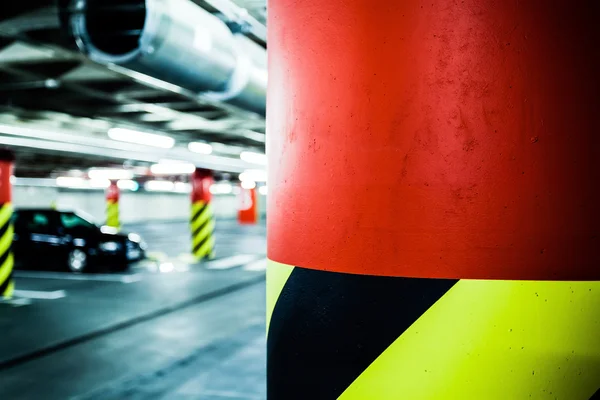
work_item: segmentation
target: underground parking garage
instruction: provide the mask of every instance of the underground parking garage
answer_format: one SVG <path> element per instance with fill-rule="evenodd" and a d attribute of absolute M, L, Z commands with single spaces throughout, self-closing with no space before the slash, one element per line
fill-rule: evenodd
<path fill-rule="evenodd" d="M 386 1 L 196 0 L 27 0 L 0 6 L 0 296 L 0 398 L 13 399 L 529 399 L 596 399 L 600 394 L 600 302 L 598 236 L 598 102 L 600 59 L 597 53 L 599 7 L 593 2 Z"/>

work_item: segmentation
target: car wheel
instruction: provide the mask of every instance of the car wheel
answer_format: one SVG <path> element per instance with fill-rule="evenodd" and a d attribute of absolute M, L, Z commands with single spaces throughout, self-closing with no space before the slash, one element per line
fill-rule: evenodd
<path fill-rule="evenodd" d="M 88 257 L 87 253 L 83 250 L 79 249 L 73 249 L 68 256 L 68 260 L 67 265 L 70 271 L 76 273 L 80 273 L 84 272 L 88 264 Z"/>

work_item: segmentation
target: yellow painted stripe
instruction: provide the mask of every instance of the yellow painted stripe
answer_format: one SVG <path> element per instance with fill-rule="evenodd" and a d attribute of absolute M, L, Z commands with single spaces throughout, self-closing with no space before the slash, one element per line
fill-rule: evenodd
<path fill-rule="evenodd" d="M 278 298 L 289 277 L 293 271 L 295 267 L 290 265 L 279 263 L 268 259 L 267 264 L 266 278 L 267 282 L 266 309 L 267 317 L 266 319 L 267 325 L 267 333 L 268 331 L 270 322 L 273 311 Z"/>
<path fill-rule="evenodd" d="M 3 226 L 9 222 L 12 215 L 13 209 L 13 208 L 11 203 L 4 203 L 2 207 L 0 209 L 0 227 Z"/>
<path fill-rule="evenodd" d="M 10 275 L 11 271 L 13 270 L 14 264 L 14 259 L 12 253 L 11 253 L 0 267 L 0 285 L 6 281 Z"/>
<path fill-rule="evenodd" d="M 202 257 L 209 256 L 214 246 L 214 237 L 210 237 L 204 245 L 202 245 L 196 254 L 197 257 Z"/>
<path fill-rule="evenodd" d="M 420 318 L 362 373 L 342 395 L 340 400 L 387 399 L 435 400 L 468 399 L 504 400 L 511 399 L 553 399 L 588 400 L 600 386 L 600 282 L 477 281 L 461 280 Z"/>
<path fill-rule="evenodd" d="M 196 202 L 192 204 L 191 211 L 191 217 L 192 219 L 194 215 L 204 207 L 205 203 L 201 201 L 200 202 Z"/>
<path fill-rule="evenodd" d="M 9 225 L 8 229 L 0 239 L 0 255 L 3 254 L 9 250 L 13 240 L 13 226 Z"/>
<path fill-rule="evenodd" d="M 191 223 L 191 229 L 193 233 L 197 228 L 198 228 L 207 220 L 212 217 L 212 215 L 211 210 L 207 207 L 200 215 L 197 220 Z"/>
<path fill-rule="evenodd" d="M 12 298 L 14 293 L 14 289 L 15 285 L 14 286 L 14 281 L 11 281 L 8 286 L 4 293 L 0 294 L 5 299 L 10 299 Z"/>
<path fill-rule="evenodd" d="M 202 240 L 208 236 L 213 232 L 215 225 L 214 221 L 211 221 L 207 223 L 207 224 L 193 239 L 193 245 L 194 247 L 199 244 Z"/>

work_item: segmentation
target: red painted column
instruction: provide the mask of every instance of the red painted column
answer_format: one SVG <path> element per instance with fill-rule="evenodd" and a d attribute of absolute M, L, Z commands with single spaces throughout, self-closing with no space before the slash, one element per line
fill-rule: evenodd
<path fill-rule="evenodd" d="M 13 211 L 12 198 L 12 188 L 11 179 L 14 162 L 14 154 L 10 151 L 6 149 L 0 149 L 0 298 L 11 298 L 14 290 L 14 282 L 12 278 L 14 260 L 12 252 L 13 232 L 13 228 L 11 219 Z"/>
<path fill-rule="evenodd" d="M 596 8 L 566 1 L 493 2 L 469 0 L 453 6 L 442 0 L 431 1 L 329 1 L 327 8 L 315 0 L 301 2 L 275 0 L 272 5 L 269 117 L 270 142 L 270 190 L 269 231 L 273 239 L 269 244 L 270 257 L 291 264 L 359 273 L 451 278 L 598 279 L 599 249 L 598 84 L 598 52 L 594 51 L 598 36 L 594 17 Z M 312 246 L 317 234 L 320 246 Z"/>
<path fill-rule="evenodd" d="M 119 207 L 120 191 L 117 185 L 117 181 L 111 181 L 110 185 L 106 191 L 106 225 L 117 229 L 121 228 Z"/>
<path fill-rule="evenodd" d="M 212 171 L 198 168 L 192 175 L 191 179 L 192 187 L 191 199 L 192 205 L 192 210 L 190 223 L 192 235 L 192 253 L 198 259 L 207 259 L 214 258 L 215 253 L 214 250 L 215 241 L 213 236 L 215 227 L 214 214 L 211 204 L 212 196 L 210 188 L 214 181 L 213 175 Z"/>
<path fill-rule="evenodd" d="M 239 195 L 239 199 L 238 222 L 241 224 L 257 224 L 259 218 L 258 211 L 258 200 L 257 191 L 256 187 L 248 189 L 242 187 Z"/>
<path fill-rule="evenodd" d="M 373 399 L 540 398 L 543 392 L 566 398 L 587 400 L 600 386 L 600 322 L 600 162 L 600 101 L 599 6 L 596 2 L 489 0 L 446 1 L 274 0 L 269 3 L 269 72 L 268 119 L 269 190 L 268 215 L 268 367 L 269 399 L 310 398 Z M 582 375 L 557 373 L 575 367 Z"/>

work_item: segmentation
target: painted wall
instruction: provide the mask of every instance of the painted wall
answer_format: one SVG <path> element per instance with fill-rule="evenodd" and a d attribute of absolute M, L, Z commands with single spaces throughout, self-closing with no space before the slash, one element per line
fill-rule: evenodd
<path fill-rule="evenodd" d="M 189 194 L 169 193 L 127 192 L 122 191 L 120 201 L 120 214 L 122 223 L 131 223 L 151 221 L 180 220 L 185 220 L 189 218 L 190 203 Z M 81 210 L 92 216 L 99 222 L 103 222 L 105 218 L 105 201 L 104 192 L 96 190 L 92 191 L 59 190 L 58 188 L 17 186 L 13 188 L 13 205 L 18 208 L 49 207 L 54 201 L 59 208 Z M 217 218 L 237 218 L 238 198 L 234 195 L 218 195 L 213 197 L 213 205 Z M 263 218 L 266 212 L 266 196 L 259 196 L 259 209 Z"/>

